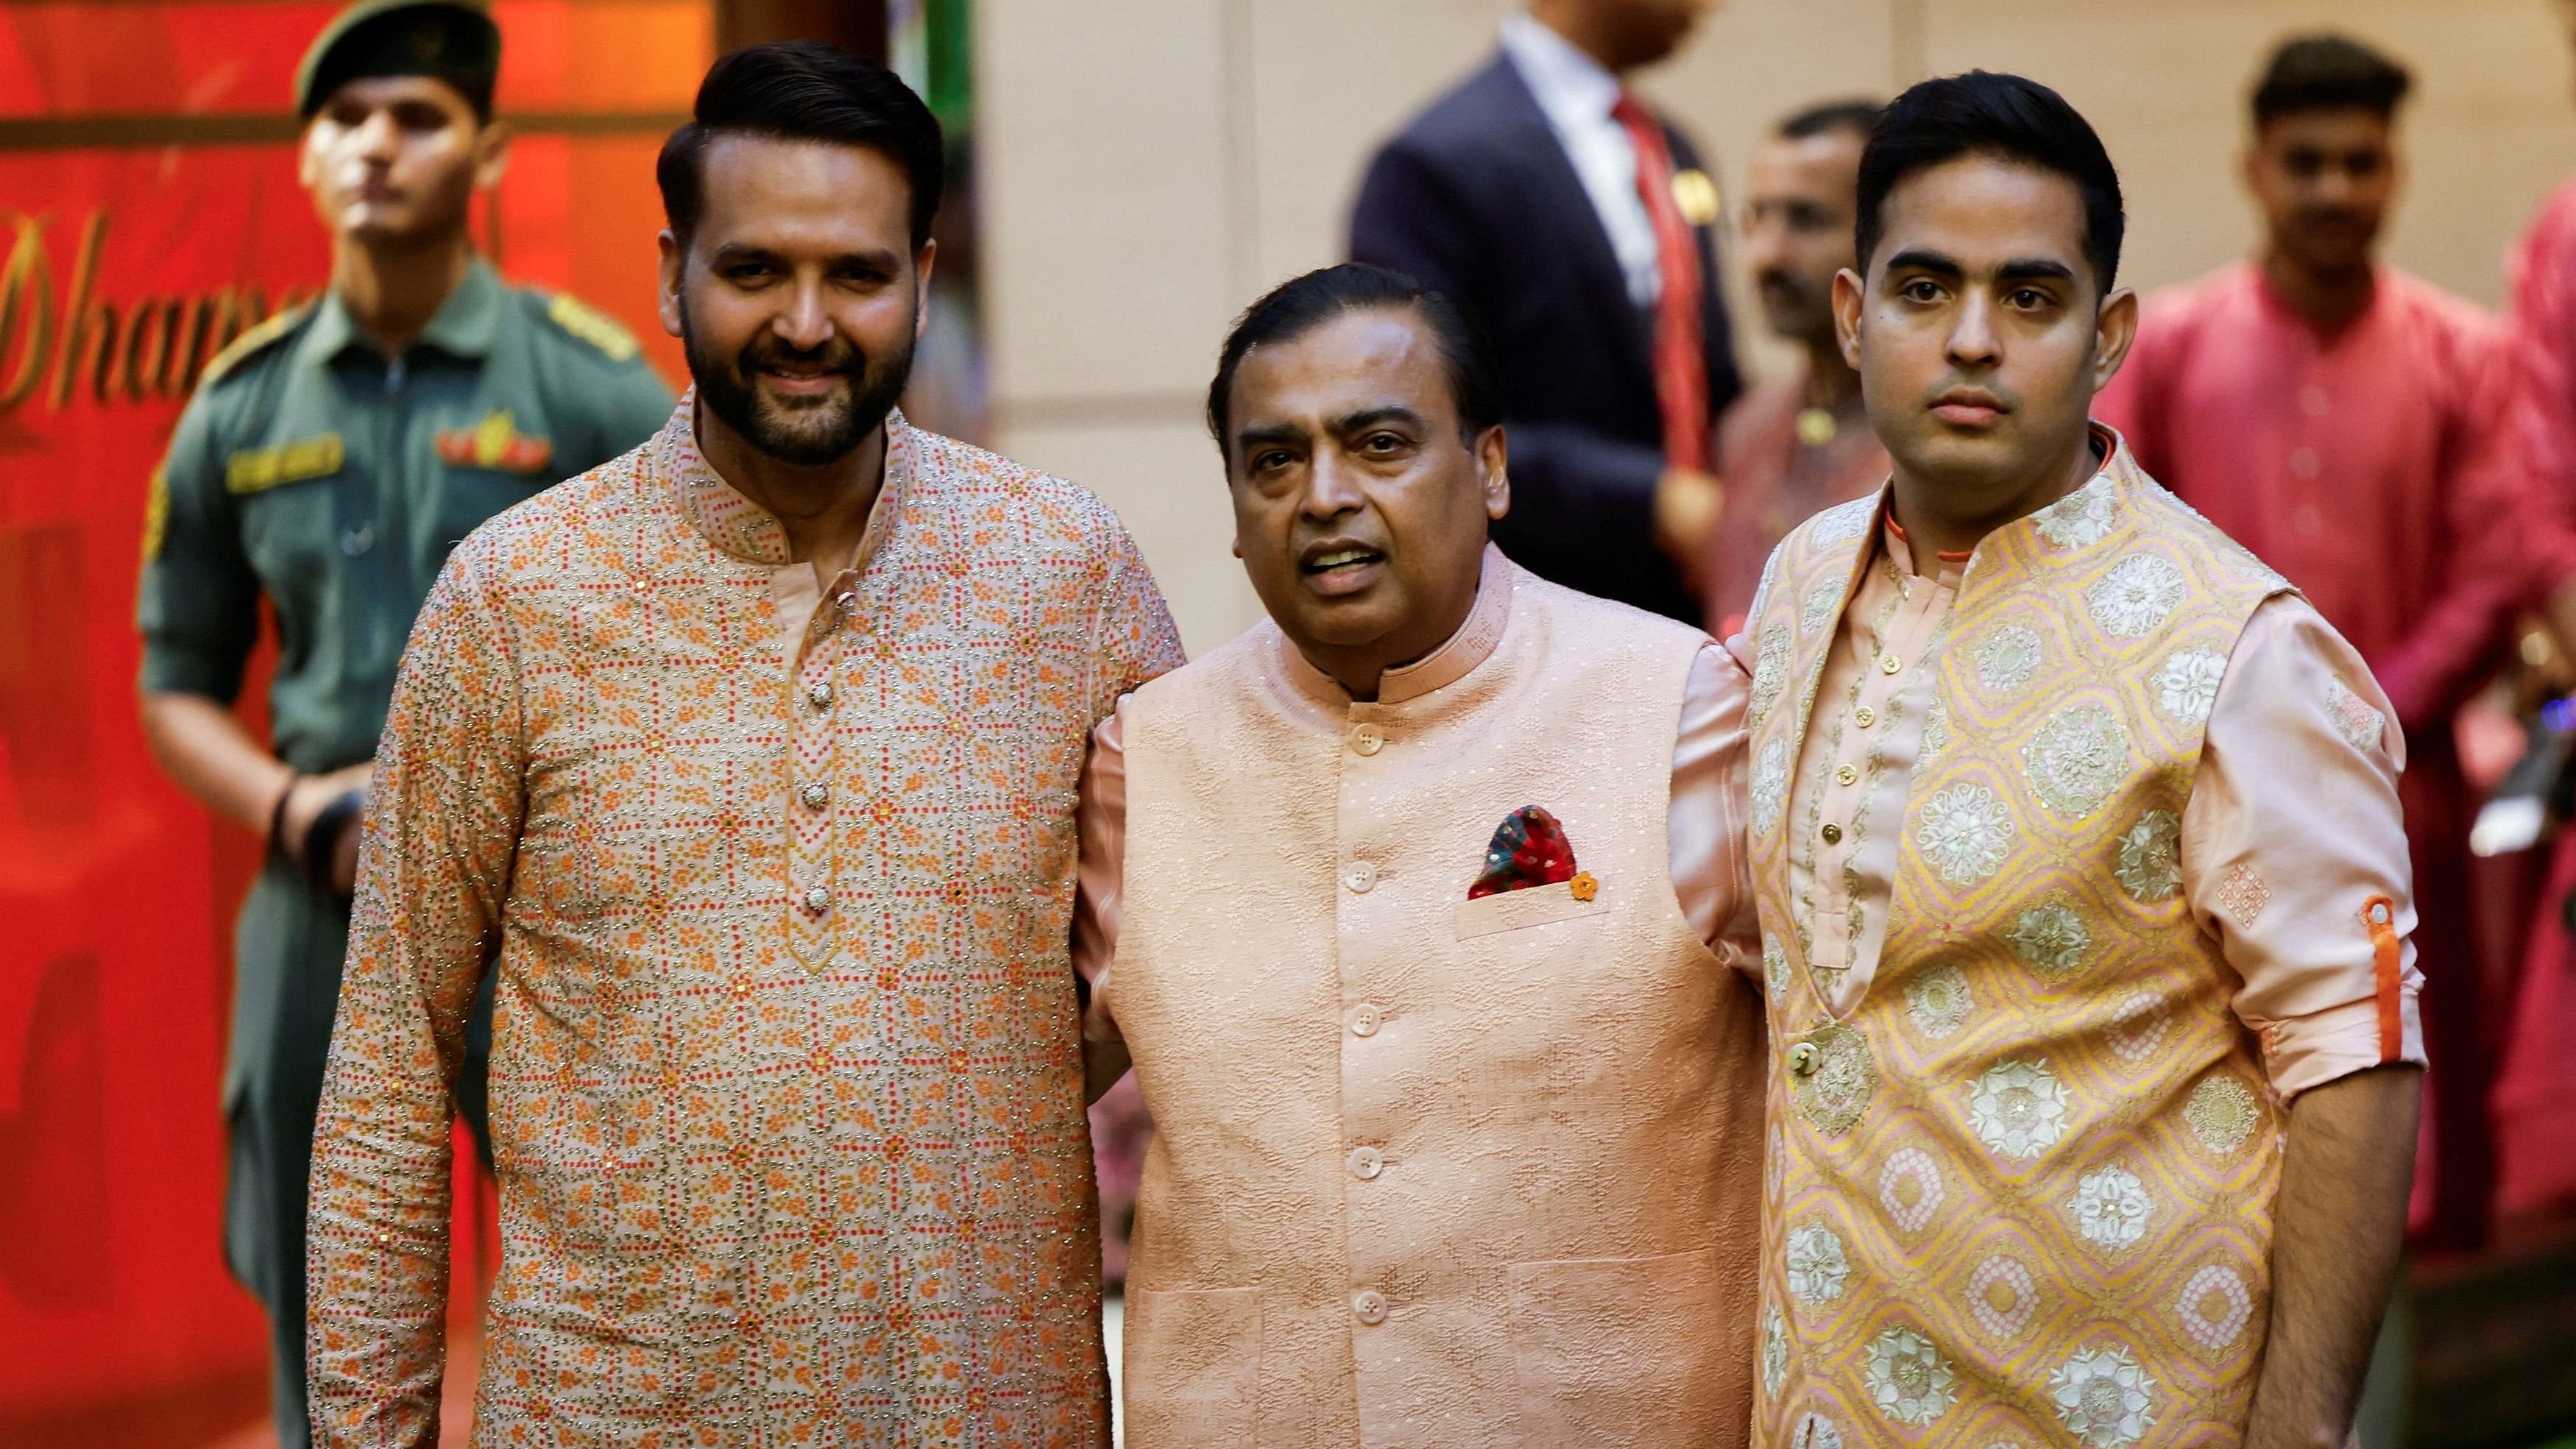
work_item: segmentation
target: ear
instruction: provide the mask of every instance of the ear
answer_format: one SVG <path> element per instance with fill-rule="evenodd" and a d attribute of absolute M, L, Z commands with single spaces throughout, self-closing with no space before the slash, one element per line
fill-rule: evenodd
<path fill-rule="evenodd" d="M 658 234 L 657 305 L 659 319 L 667 334 L 675 337 L 682 336 L 681 301 L 685 264 L 685 249 L 671 230 L 666 228 Z"/>
<path fill-rule="evenodd" d="M 320 123 L 318 118 L 306 122 L 299 141 L 298 160 L 298 180 L 301 187 L 309 192 L 314 190 L 318 184 L 323 163 L 318 150 L 316 129 Z"/>
<path fill-rule="evenodd" d="M 2107 387 L 2116 375 L 2135 339 L 2139 317 L 2139 301 L 2133 288 L 2119 288 L 2103 299 L 2097 310 L 2097 329 L 2093 384 L 2096 394 Z"/>
<path fill-rule="evenodd" d="M 507 122 L 495 121 L 484 125 L 477 139 L 476 188 L 487 192 L 497 188 L 506 172 L 513 134 Z"/>
<path fill-rule="evenodd" d="M 930 288 L 935 260 L 936 240 L 925 240 L 915 256 L 916 276 L 916 302 L 915 341 L 919 342 L 925 332 L 929 315 Z"/>
<path fill-rule="evenodd" d="M 2261 140 L 2259 131 L 2247 140 L 2238 157 L 2238 178 L 2248 195 L 2259 198 L 2262 194 L 2258 178 L 2262 163 L 2260 152 Z"/>
<path fill-rule="evenodd" d="M 1477 439 L 1476 452 L 1482 478 L 1485 510 L 1489 520 L 1499 520 L 1508 514 L 1511 504 L 1511 491 L 1508 476 L 1508 448 L 1505 428 L 1499 424 L 1489 428 Z"/>
<path fill-rule="evenodd" d="M 1845 363 L 1857 371 L 1861 364 L 1859 339 L 1862 309 L 1865 298 L 1865 281 L 1855 269 L 1839 269 L 1833 281 L 1832 297 L 1837 339 Z"/>

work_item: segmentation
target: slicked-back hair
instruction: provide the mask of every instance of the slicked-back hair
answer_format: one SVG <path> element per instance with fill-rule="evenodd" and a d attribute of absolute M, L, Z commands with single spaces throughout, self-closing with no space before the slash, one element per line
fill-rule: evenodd
<path fill-rule="evenodd" d="M 1883 234 L 1882 209 L 1890 193 L 1907 177 L 1969 155 L 1989 155 L 2066 177 L 2080 189 L 2085 217 L 2084 253 L 2095 273 L 2099 295 L 2112 289 L 2126 225 L 2117 172 L 2095 130 L 2056 91 L 2021 76 L 1974 71 L 1918 83 L 1890 104 L 1872 132 L 1859 167 L 1855 251 L 1864 276 Z"/>
<path fill-rule="evenodd" d="M 1790 115 L 1777 125 L 1774 133 L 1780 140 L 1796 141 L 1838 130 L 1851 132 L 1866 141 L 1884 112 L 1881 102 L 1863 98 L 1851 98 L 1812 105 Z"/>
<path fill-rule="evenodd" d="M 692 121 L 675 130 L 662 148 L 655 168 L 669 226 L 685 247 L 703 212 L 705 152 L 717 137 L 730 134 L 863 147 L 879 151 L 903 166 L 910 185 L 910 240 L 916 252 L 929 238 L 946 178 L 940 125 L 922 100 L 890 70 L 819 41 L 789 41 L 747 46 L 720 57 L 707 73 L 695 98 Z"/>
<path fill-rule="evenodd" d="M 2257 129 L 2282 116 L 2296 112 L 2353 107 L 2369 110 L 2388 120 L 2413 88 L 2410 72 L 2383 53 L 2348 37 L 2329 32 L 2289 38 L 2275 50 L 2252 94 L 2251 105 Z"/>
<path fill-rule="evenodd" d="M 1448 299 L 1405 274 L 1368 264 L 1346 263 L 1306 273 L 1282 283 L 1258 299 L 1239 316 L 1225 339 L 1205 407 L 1208 429 L 1231 468 L 1231 388 L 1242 361 L 1256 346 L 1289 343 L 1343 314 L 1374 310 L 1409 312 L 1419 318 L 1438 351 L 1452 393 L 1462 441 L 1472 448 L 1484 431 L 1502 422 L 1499 385 L 1482 335 Z"/>

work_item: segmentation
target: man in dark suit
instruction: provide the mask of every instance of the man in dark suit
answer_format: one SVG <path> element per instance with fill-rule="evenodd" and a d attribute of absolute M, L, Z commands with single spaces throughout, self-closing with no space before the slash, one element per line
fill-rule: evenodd
<path fill-rule="evenodd" d="M 1413 120 L 1373 158 L 1351 217 L 1350 257 L 1408 273 L 1458 303 L 1488 331 L 1503 382 L 1515 506 L 1493 537 L 1517 562 L 1554 581 L 1694 622 L 1700 617 L 1682 564 L 1698 565 L 1719 511 L 1720 488 L 1708 471 L 1713 419 L 1741 390 L 1714 260 L 1718 191 L 1688 140 L 1624 89 L 1619 77 L 1671 55 L 1712 0 L 1539 0 L 1504 23 L 1500 54 Z"/>

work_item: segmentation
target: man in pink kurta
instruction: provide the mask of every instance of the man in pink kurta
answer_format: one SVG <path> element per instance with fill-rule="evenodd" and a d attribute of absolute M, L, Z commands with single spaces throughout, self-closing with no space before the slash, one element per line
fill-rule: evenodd
<path fill-rule="evenodd" d="M 2565 1145 L 2576 1140 L 2576 943 L 2570 940 L 2561 905 L 2576 888 L 2576 832 L 2561 832 L 2534 924 L 2524 971 L 2516 986 L 2494 1100 L 2499 1160 L 2498 1207 L 2505 1217 L 2576 1202 L 2576 1156 Z M 2576 182 L 2569 182 L 2550 198 L 2511 258 L 2511 337 L 2515 382 L 2510 418 L 2512 462 L 2556 521 L 2576 512 Z M 2569 533 L 2546 523 L 2519 532 L 2542 578 L 2566 576 Z M 2569 610 L 2563 601 L 2551 611 L 2563 642 L 2576 636 L 2568 627 Z"/>
<path fill-rule="evenodd" d="M 1228 463 L 1238 550 L 1271 618 L 1157 686 L 1130 694 L 1098 729 L 1082 781 L 1074 961 L 1091 989 L 1085 1047 L 1095 1086 L 1132 1061 L 1159 1131 L 1146 1161 L 1125 1322 L 1127 1442 L 1134 1446 L 1726 1446 L 1742 1444 L 1749 1416 L 1763 1050 L 1743 862 L 1743 671 L 1698 630 L 1540 581 L 1487 544 L 1485 524 L 1509 506 L 1503 429 L 1473 340 L 1444 301 L 1395 273 L 1347 266 L 1295 279 L 1254 305 L 1227 346 L 1209 411 Z"/>
<path fill-rule="evenodd" d="M 2527 503 L 2500 447 L 2509 382 L 2503 328 L 2483 309 L 2376 261 L 2371 251 L 2395 185 L 2393 114 L 2409 83 L 2405 71 L 2353 41 L 2316 36 L 2284 45 L 2258 88 L 2247 179 L 2268 221 L 2260 255 L 2148 299 L 2130 359 L 2097 404 L 2097 415 L 2120 429 L 2144 469 L 2291 580 L 2367 661 L 2405 733 L 2408 767 L 2400 783 L 2419 910 L 2433 1060 L 2434 1153 L 2418 1166 L 2432 1181 L 2432 1231 L 2441 1241 L 2476 1242 L 2488 1220 L 2494 1168 L 2485 1116 L 2486 1055 L 2466 872 L 2467 835 L 2475 807 L 2451 739 L 2450 717 L 2493 664 L 2525 589 L 2500 524 Z"/>

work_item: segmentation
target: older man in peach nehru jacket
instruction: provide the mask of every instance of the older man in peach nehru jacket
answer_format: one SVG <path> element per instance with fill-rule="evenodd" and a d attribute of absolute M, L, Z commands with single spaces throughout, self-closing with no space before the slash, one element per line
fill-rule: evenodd
<path fill-rule="evenodd" d="M 1698 1445 L 1739 1443 L 1748 1423 L 1762 1047 L 1740 856 L 1742 674 L 1724 650 L 1692 628 L 1540 581 L 1486 545 L 1486 525 L 1510 504 L 1491 376 L 1450 305 L 1396 273 L 1347 265 L 1291 280 L 1249 309 L 1224 348 L 1209 417 L 1227 460 L 1239 555 L 1272 617 L 1220 651 L 1126 697 L 1097 731 L 1082 787 L 1075 960 L 1091 985 L 1086 1047 L 1095 1086 L 1133 1062 L 1159 1134 L 1148 1155 L 1130 1270 L 1124 1384 L 1130 1445 Z"/>
<path fill-rule="evenodd" d="M 2361 659 L 2285 581 L 2159 487 L 2086 412 L 2135 332 L 2135 295 L 2113 287 L 2122 223 L 2117 176 L 2094 131 L 2055 93 L 2021 78 L 1980 73 L 1922 83 L 1892 104 L 1862 158 L 1856 271 L 1836 280 L 1840 333 L 1895 473 L 1883 494 L 1825 511 L 1783 541 L 1751 611 L 1750 825 L 1775 1050 L 1756 1441 L 1769 1446 L 2308 1446 L 2343 1441 L 2402 1238 L 2421 1073 L 2406 844 L 2395 792 L 2402 742 Z"/>

